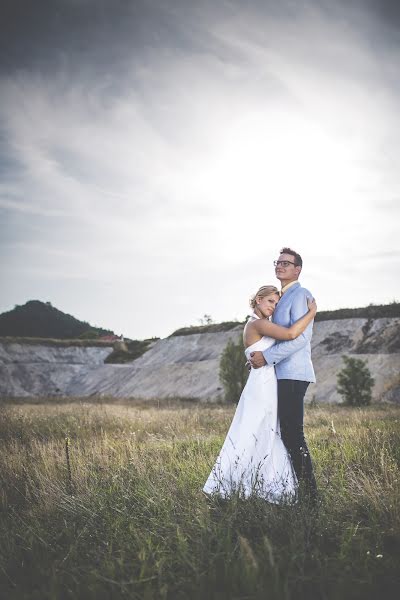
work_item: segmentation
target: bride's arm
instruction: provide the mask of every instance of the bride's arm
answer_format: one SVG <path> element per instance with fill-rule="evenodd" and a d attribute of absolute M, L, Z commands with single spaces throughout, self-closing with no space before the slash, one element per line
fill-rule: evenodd
<path fill-rule="evenodd" d="M 309 309 L 307 313 L 288 328 L 274 324 L 266 319 L 259 319 L 253 322 L 252 324 L 258 333 L 278 340 L 292 340 L 297 338 L 304 331 L 314 318 L 317 311 L 317 306 L 315 300 L 308 299 L 307 302 Z"/>

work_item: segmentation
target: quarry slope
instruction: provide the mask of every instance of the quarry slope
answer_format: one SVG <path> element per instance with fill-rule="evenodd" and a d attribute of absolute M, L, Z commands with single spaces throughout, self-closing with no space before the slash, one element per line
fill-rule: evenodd
<path fill-rule="evenodd" d="M 165 338 L 154 342 L 143 355 L 129 364 L 104 364 L 105 358 L 112 352 L 112 347 L 61 347 L 39 344 L 28 344 L 0 340 L 0 397 L 79 396 L 108 396 L 116 398 L 140 398 L 144 399 L 176 397 L 197 399 L 201 401 L 217 401 L 222 399 L 223 391 L 219 378 L 219 363 L 221 355 L 228 341 L 239 339 L 243 330 L 241 325 L 231 331 L 216 333 L 203 333 Z M 318 383 L 309 386 L 306 401 L 337 402 L 341 400 L 336 391 L 336 374 L 343 366 L 342 355 L 353 355 L 366 361 L 375 380 L 373 398 L 377 401 L 383 400 L 400 402 L 400 318 L 363 319 L 359 318 L 315 322 L 312 344 L 312 355 Z"/>

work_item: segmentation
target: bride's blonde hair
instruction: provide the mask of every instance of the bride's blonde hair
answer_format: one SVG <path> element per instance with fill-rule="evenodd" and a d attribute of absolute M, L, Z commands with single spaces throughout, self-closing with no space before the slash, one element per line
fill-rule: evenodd
<path fill-rule="evenodd" d="M 250 298 L 250 305 L 253 310 L 256 306 L 256 298 L 258 297 L 262 298 L 273 294 L 278 294 L 279 296 L 279 290 L 275 286 L 269 285 L 264 285 L 266 286 L 261 286 L 257 292 Z"/>

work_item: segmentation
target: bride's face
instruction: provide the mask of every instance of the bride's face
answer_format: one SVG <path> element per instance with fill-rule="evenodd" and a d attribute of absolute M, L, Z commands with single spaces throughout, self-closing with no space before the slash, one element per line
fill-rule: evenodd
<path fill-rule="evenodd" d="M 279 300 L 278 294 L 270 294 L 272 295 L 261 297 L 257 297 L 257 307 L 260 311 L 264 317 L 269 317 L 272 315 Z"/>

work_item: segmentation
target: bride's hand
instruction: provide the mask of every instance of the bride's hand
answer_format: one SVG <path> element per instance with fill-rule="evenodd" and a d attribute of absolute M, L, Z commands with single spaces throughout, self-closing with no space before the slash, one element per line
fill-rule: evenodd
<path fill-rule="evenodd" d="M 308 298 L 307 301 L 307 303 L 309 311 L 314 313 L 315 315 L 317 311 L 317 306 L 316 302 L 314 298 Z"/>

